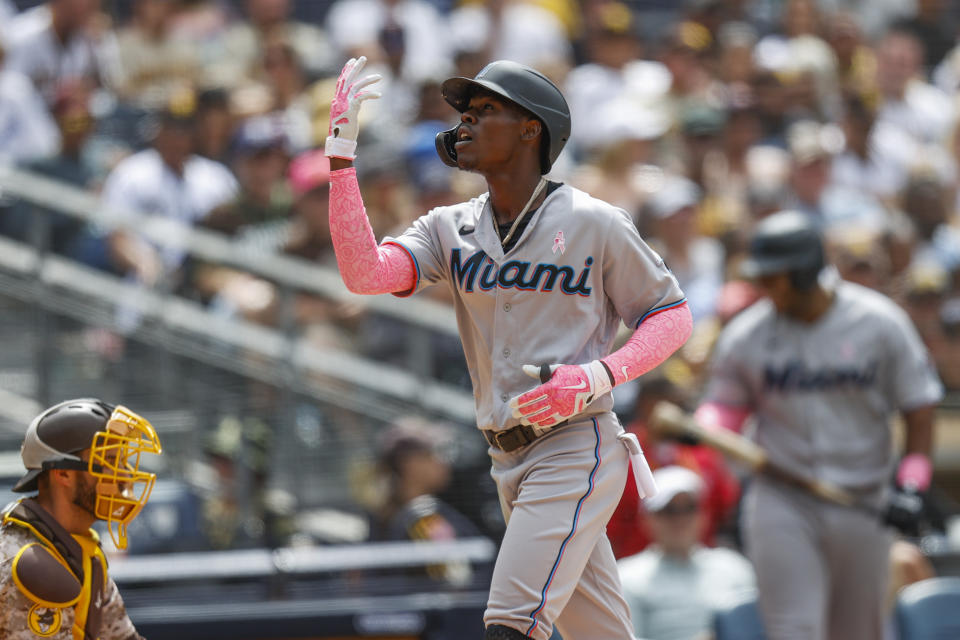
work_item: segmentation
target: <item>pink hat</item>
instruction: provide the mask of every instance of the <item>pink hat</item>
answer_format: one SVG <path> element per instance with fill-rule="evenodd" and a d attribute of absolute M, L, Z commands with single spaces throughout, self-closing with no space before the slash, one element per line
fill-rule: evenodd
<path fill-rule="evenodd" d="M 328 184 L 330 172 L 330 163 L 322 148 L 301 153 L 291 161 L 289 168 L 289 181 L 296 197 L 300 197 L 314 189 Z"/>

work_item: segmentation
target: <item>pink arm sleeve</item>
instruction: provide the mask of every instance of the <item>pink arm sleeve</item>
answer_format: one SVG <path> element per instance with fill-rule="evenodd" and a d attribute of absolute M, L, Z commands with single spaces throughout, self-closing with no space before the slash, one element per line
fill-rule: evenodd
<path fill-rule="evenodd" d="M 400 246 L 392 244 L 378 245 L 366 214 L 354 167 L 330 172 L 329 221 L 332 241 L 342 279 L 351 292 L 361 294 L 375 294 L 409 292 L 415 288 L 417 275 L 412 257 Z"/>
<path fill-rule="evenodd" d="M 693 320 L 688 306 L 685 301 L 678 305 L 659 310 L 643 319 L 634 334 L 619 350 L 601 360 L 612 375 L 615 386 L 636 378 L 648 372 L 663 362 L 687 341 L 692 332 Z"/>
<path fill-rule="evenodd" d="M 708 429 L 722 428 L 739 433 L 742 429 L 743 424 L 751 412 L 749 409 L 712 402 L 703 403 L 696 411 L 694 417 L 699 424 Z"/>

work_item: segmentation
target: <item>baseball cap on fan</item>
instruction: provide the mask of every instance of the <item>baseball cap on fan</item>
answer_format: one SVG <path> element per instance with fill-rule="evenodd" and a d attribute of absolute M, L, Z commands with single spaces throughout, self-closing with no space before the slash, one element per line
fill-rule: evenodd
<path fill-rule="evenodd" d="M 643 500 L 644 508 L 649 512 L 657 512 L 663 509 L 677 496 L 684 493 L 692 495 L 695 499 L 699 500 L 704 486 L 701 477 L 695 472 L 687 468 L 676 465 L 671 465 L 654 470 L 653 475 L 657 488 L 657 494 Z"/>
<path fill-rule="evenodd" d="M 46 409 L 33 420 L 27 429 L 21 449 L 21 459 L 27 472 L 11 490 L 18 492 L 29 492 L 38 490 L 37 480 L 43 471 L 62 461 L 80 462 L 79 453 L 93 445 L 94 436 L 105 429 L 115 407 L 97 399 L 83 398 L 65 401 Z"/>

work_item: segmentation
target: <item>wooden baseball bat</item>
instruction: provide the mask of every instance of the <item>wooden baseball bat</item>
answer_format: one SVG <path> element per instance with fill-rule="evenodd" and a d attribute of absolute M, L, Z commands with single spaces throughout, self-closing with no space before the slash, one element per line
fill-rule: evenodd
<path fill-rule="evenodd" d="M 745 437 L 725 429 L 708 429 L 699 424 L 693 416 L 676 405 L 667 401 L 660 401 L 654 406 L 650 420 L 650 425 L 654 432 L 668 436 L 692 438 L 728 456 L 745 464 L 753 471 L 769 475 L 787 483 L 801 488 L 821 499 L 847 507 L 862 508 L 853 495 L 842 488 L 828 482 L 803 476 L 773 463 L 762 448 Z"/>

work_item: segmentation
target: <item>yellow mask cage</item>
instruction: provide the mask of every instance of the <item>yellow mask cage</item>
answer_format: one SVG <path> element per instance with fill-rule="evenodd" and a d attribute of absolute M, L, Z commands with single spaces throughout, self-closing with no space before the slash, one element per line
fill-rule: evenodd
<path fill-rule="evenodd" d="M 95 513 L 98 518 L 106 522 L 111 538 L 118 549 L 125 549 L 127 545 L 127 526 L 139 513 L 148 500 L 156 479 L 155 473 L 140 471 L 141 456 L 145 453 L 161 454 L 162 448 L 155 430 L 148 421 L 125 407 L 118 405 L 112 413 L 104 431 L 97 433 L 92 444 L 88 468 L 89 473 L 97 478 Z"/>

